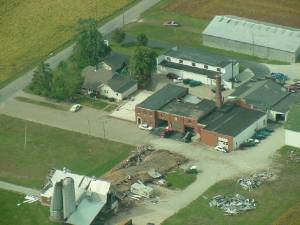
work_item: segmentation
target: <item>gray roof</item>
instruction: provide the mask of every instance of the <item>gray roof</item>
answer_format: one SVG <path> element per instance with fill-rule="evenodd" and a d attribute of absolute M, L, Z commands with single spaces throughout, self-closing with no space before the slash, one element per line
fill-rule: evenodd
<path fill-rule="evenodd" d="M 213 131 L 218 133 L 235 137 L 259 119 L 265 115 L 265 113 L 258 111 L 250 110 L 239 107 L 240 106 L 226 104 L 223 109 L 215 111 L 203 119 L 198 122 L 202 124 L 207 126 L 204 128 L 207 130 Z"/>
<path fill-rule="evenodd" d="M 144 109 L 158 110 L 173 100 L 177 98 L 180 98 L 188 94 L 188 88 L 183 87 L 172 84 L 168 84 L 150 96 L 141 103 L 137 105 L 137 107 L 146 108 Z"/>
<path fill-rule="evenodd" d="M 82 88 L 88 89 L 92 90 L 97 91 L 97 88 L 102 84 L 107 82 L 112 76 L 112 71 L 107 70 L 103 68 L 101 68 L 95 72 L 94 70 L 95 68 L 91 66 L 87 66 L 89 67 L 84 68 L 82 72 L 82 76 L 84 77 L 84 84 L 83 82 Z"/>
<path fill-rule="evenodd" d="M 300 45 L 300 29 L 293 28 L 259 21 L 239 17 L 235 16 L 225 15 L 223 16 L 215 16 L 209 24 L 202 33 L 202 34 L 246 43 L 253 44 L 270 48 L 277 49 L 289 52 L 296 52 Z"/>
<path fill-rule="evenodd" d="M 125 92 L 132 87 L 138 83 L 136 81 L 129 78 L 127 76 L 119 75 L 115 74 L 111 79 L 107 81 L 107 85 L 113 90 L 116 92 L 120 93 L 124 93 Z"/>
<path fill-rule="evenodd" d="M 127 64 L 128 66 L 129 60 L 128 56 L 113 52 L 111 54 L 104 59 L 104 62 L 109 65 L 112 69 L 112 71 L 115 71 L 121 67 L 123 63 Z"/>
<path fill-rule="evenodd" d="M 265 110 L 269 109 L 275 105 L 289 94 L 281 85 L 276 82 L 272 80 L 268 79 L 269 80 L 255 81 L 250 81 L 238 87 L 230 96 L 239 98 L 243 99 L 248 103 L 253 105 L 257 108 L 265 111 Z"/>
<path fill-rule="evenodd" d="M 275 105 L 272 108 L 273 111 L 285 113 L 289 111 L 291 106 L 295 104 L 300 104 L 300 95 L 295 93 L 292 93 L 288 95 Z"/>
<path fill-rule="evenodd" d="M 209 113 L 214 110 L 216 106 L 214 101 L 203 99 L 197 104 L 186 102 L 174 100 L 167 104 L 158 111 L 160 111 L 169 113 L 175 115 L 187 117 L 192 118 L 197 120 L 205 116 Z"/>
<path fill-rule="evenodd" d="M 161 62 L 160 65 L 171 68 L 185 71 L 195 73 L 201 75 L 205 75 L 210 78 L 213 79 L 215 79 L 215 76 L 220 73 L 219 72 L 203 69 L 191 66 L 175 63 L 173 63 L 165 60 Z"/>
<path fill-rule="evenodd" d="M 176 58 L 190 61 L 203 64 L 212 65 L 210 66 L 224 67 L 231 63 L 228 57 L 227 57 L 220 55 L 212 54 L 208 54 L 199 50 L 183 48 L 178 48 L 180 49 L 174 50 L 172 49 L 166 52 L 164 55 Z"/>

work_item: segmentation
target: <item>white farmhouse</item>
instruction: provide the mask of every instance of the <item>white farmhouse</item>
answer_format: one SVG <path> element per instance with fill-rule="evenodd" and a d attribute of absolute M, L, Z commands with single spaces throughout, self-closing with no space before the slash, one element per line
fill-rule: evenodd
<path fill-rule="evenodd" d="M 189 79 L 196 80 L 208 85 L 215 85 L 215 76 L 221 73 L 222 83 L 226 88 L 232 88 L 230 80 L 236 77 L 239 73 L 239 63 L 235 61 L 229 60 L 223 57 L 215 55 L 207 55 L 195 50 L 170 50 L 157 58 L 157 72 L 161 74 L 173 73 L 185 79 Z"/>

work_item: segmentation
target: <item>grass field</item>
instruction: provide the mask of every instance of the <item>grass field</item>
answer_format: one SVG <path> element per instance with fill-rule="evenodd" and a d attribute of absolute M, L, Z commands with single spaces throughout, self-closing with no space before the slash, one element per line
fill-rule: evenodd
<path fill-rule="evenodd" d="M 226 224 L 235 225 L 269 225 L 286 213 L 291 213 L 295 219 L 291 224 L 295 225 L 299 225 L 300 214 L 295 212 L 295 210 L 300 208 L 296 206 L 300 203 L 300 172 L 299 174 L 300 164 L 288 162 L 287 160 L 287 156 L 290 150 L 296 150 L 300 155 L 300 149 L 296 149 L 291 147 L 284 147 L 279 151 L 280 155 L 274 161 L 274 169 L 280 170 L 278 179 L 268 184 L 264 184 L 260 187 L 252 191 L 245 191 L 237 184 L 236 179 L 222 181 L 211 187 L 206 192 L 187 207 L 181 210 L 176 214 L 168 219 L 162 224 L 167 225 L 228 225 Z M 250 198 L 256 199 L 257 203 L 257 209 L 235 216 L 225 216 L 221 210 L 217 208 L 210 208 L 208 205 L 209 199 L 218 194 L 224 195 L 231 194 L 239 193 Z M 275 225 L 287 225 L 286 221 L 280 220 L 281 223 Z"/>
<path fill-rule="evenodd" d="M 80 174 L 100 176 L 106 172 L 119 162 L 128 156 L 135 147 L 115 142 L 109 141 L 105 139 L 96 138 L 81 134 L 47 126 L 2 115 L 0 117 L 0 179 L 5 181 L 36 188 L 40 188 L 50 168 L 61 168 L 66 167 Z M 24 140 L 25 126 L 27 131 L 27 144 L 24 150 Z"/>
<path fill-rule="evenodd" d="M 173 12 L 197 18 L 206 19 L 210 20 L 216 15 L 234 15 L 249 18 L 255 19 L 278 24 L 300 28 L 300 0 L 277 1 L 279 0 L 232 0 L 228 1 L 220 0 L 174 0 L 169 4 L 165 5 L 162 9 L 167 12 Z"/>
<path fill-rule="evenodd" d="M 196 174 L 189 174 L 185 173 L 185 171 L 180 169 L 180 170 L 173 171 L 167 174 L 166 179 L 169 188 L 174 189 L 184 189 L 196 180 Z"/>
<path fill-rule="evenodd" d="M 214 0 L 209 1 L 205 0 L 162 0 L 161 2 L 143 14 L 143 19 L 136 23 L 129 24 L 125 27 L 125 31 L 130 34 L 135 36 L 141 33 L 145 33 L 150 39 L 171 43 L 175 45 L 194 48 L 207 52 L 221 54 L 236 58 L 245 59 L 261 62 L 277 64 L 287 64 L 281 62 L 273 61 L 229 51 L 207 47 L 202 44 L 202 32 L 208 24 L 213 15 L 217 14 L 217 11 L 212 11 L 209 17 L 205 13 L 196 11 L 198 10 L 205 11 L 207 4 L 212 8 L 218 8 L 218 4 L 231 6 L 228 1 Z M 175 20 L 182 26 L 174 28 L 163 26 L 164 21 Z M 241 8 L 246 1 L 242 0 L 230 0 L 233 2 L 239 1 Z M 290 13 L 296 17 L 300 18 L 299 13 L 294 10 Z M 259 2 L 271 1 L 269 0 L 263 0 Z M 281 2 L 280 4 L 285 4 L 285 2 Z M 274 13 L 268 13 L 267 16 Z M 253 5 L 254 9 L 257 6 Z M 294 6 L 298 5 L 296 2 Z M 249 6 L 248 2 L 246 5 Z"/>
<path fill-rule="evenodd" d="M 1 204 L 0 205 L 0 224 L 3 225 L 55 225 L 49 221 L 49 208 L 42 206 L 37 202 L 32 204 L 23 204 L 17 208 L 17 204 L 24 201 L 24 196 L 16 193 L 0 190 L 0 200 Z"/>
<path fill-rule="evenodd" d="M 100 21 L 109 16 L 122 9 L 127 5 L 136 0 L 98 0 L 94 1 L 76 0 L 53 0 L 49 1 L 45 0 L 38 1 L 34 0 L 29 0 L 25 1 L 19 0 L 0 0 L 0 53 L 0 85 L 5 83 L 10 80 L 14 79 L 20 72 L 28 69 L 34 65 L 37 61 L 45 57 L 71 39 L 74 34 L 76 24 L 79 18 L 97 17 L 97 20 Z"/>

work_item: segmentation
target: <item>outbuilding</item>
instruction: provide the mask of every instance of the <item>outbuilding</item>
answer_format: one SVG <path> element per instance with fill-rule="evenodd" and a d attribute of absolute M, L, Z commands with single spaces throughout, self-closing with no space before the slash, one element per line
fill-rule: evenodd
<path fill-rule="evenodd" d="M 244 54 L 251 55 L 272 60 L 276 60 L 284 62 L 294 63 L 300 59 L 300 29 L 278 25 L 250 19 L 228 15 L 224 15 L 222 16 L 215 16 L 202 33 L 203 44 L 206 46 L 237 52 Z"/>

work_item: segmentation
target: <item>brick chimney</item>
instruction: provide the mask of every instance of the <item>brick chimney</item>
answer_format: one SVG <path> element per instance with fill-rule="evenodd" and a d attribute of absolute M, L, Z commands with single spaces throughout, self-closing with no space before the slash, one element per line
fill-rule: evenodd
<path fill-rule="evenodd" d="M 222 107 L 223 103 L 222 91 L 221 86 L 221 78 L 220 74 L 217 74 L 216 77 L 216 103 L 217 108 L 220 109 Z"/>

